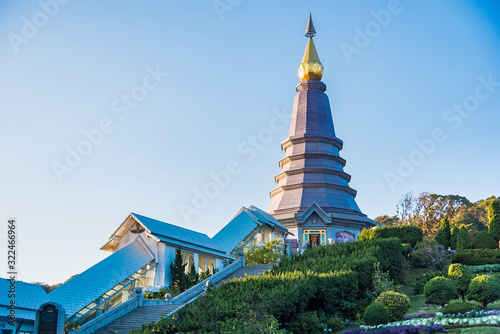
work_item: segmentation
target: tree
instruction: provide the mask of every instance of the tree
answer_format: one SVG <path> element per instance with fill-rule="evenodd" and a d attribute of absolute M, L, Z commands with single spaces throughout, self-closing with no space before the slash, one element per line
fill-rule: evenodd
<path fill-rule="evenodd" d="M 469 287 L 467 298 L 473 300 L 477 301 L 481 303 L 485 312 L 487 309 L 487 304 L 495 301 L 500 299 L 500 279 L 499 279 L 492 275 L 481 275 L 473 278 Z"/>
<path fill-rule="evenodd" d="M 458 231 L 456 246 L 457 251 L 466 249 L 470 249 L 472 246 L 469 235 L 465 227 L 461 226 Z"/>
<path fill-rule="evenodd" d="M 186 288 L 189 288 L 197 284 L 199 277 L 198 272 L 197 274 L 196 269 L 193 261 L 191 263 L 189 271 L 187 275 L 188 287 Z"/>
<path fill-rule="evenodd" d="M 489 233 L 488 231 L 482 231 L 478 233 L 473 242 L 473 248 L 476 249 L 494 249 L 498 248 L 498 244 L 495 240 Z"/>
<path fill-rule="evenodd" d="M 455 263 L 457 264 L 451 264 L 448 270 L 448 277 L 452 280 L 456 287 L 459 294 L 462 298 L 462 301 L 465 302 L 465 297 L 467 293 L 470 283 L 472 279 L 472 274 L 467 266 L 461 264 Z"/>
<path fill-rule="evenodd" d="M 172 278 L 172 285 L 178 288 L 182 292 L 186 290 L 187 280 L 185 270 L 186 265 L 183 261 L 182 253 L 180 248 L 177 248 L 175 254 L 174 262 L 170 266 L 170 270 Z"/>
<path fill-rule="evenodd" d="M 384 215 L 383 216 L 379 216 L 374 219 L 377 222 L 381 224 L 385 227 L 397 226 L 400 225 L 399 219 L 398 219 L 397 215 L 389 217 L 390 216 Z"/>
<path fill-rule="evenodd" d="M 494 200 L 496 201 L 492 201 L 489 207 L 488 214 L 489 221 L 488 225 L 488 229 L 490 234 L 495 240 L 498 243 L 500 240 L 500 204 L 498 200 Z"/>
<path fill-rule="evenodd" d="M 408 192 L 402 196 L 399 202 L 396 207 L 396 212 L 400 217 L 402 221 L 408 224 L 412 224 L 416 217 L 418 216 L 420 209 L 418 205 L 418 198 L 413 195 L 413 192 Z"/>
<path fill-rule="evenodd" d="M 443 217 L 441 221 L 440 228 L 439 228 L 436 236 L 435 237 L 435 241 L 442 245 L 447 249 L 451 247 L 451 231 L 449 222 L 447 217 Z"/>
<path fill-rule="evenodd" d="M 442 306 L 446 304 L 451 300 L 455 299 L 458 295 L 457 289 L 451 279 L 445 278 L 441 276 L 438 276 L 429 281 L 424 287 L 424 294 L 426 303 L 436 304 Z"/>
<path fill-rule="evenodd" d="M 457 227 L 454 227 L 452 230 L 450 242 L 451 246 L 451 248 L 455 250 L 457 249 L 457 245 L 458 231 L 459 231 Z"/>

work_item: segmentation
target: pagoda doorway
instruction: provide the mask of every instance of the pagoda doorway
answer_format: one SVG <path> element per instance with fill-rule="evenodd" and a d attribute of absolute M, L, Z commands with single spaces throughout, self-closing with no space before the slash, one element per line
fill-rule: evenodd
<path fill-rule="evenodd" d="M 313 230 L 311 229 L 305 229 L 303 232 L 303 236 L 304 244 L 306 244 L 308 248 L 312 248 L 317 247 L 321 245 L 326 245 L 326 230 L 320 229 Z"/>
<path fill-rule="evenodd" d="M 320 244 L 320 234 L 310 234 L 309 237 L 309 247 L 307 248 L 311 248 L 318 247 Z"/>

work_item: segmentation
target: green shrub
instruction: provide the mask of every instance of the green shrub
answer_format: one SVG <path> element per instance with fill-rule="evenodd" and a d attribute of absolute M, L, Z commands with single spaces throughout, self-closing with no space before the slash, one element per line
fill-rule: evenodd
<path fill-rule="evenodd" d="M 399 239 L 401 243 L 405 243 L 409 244 L 413 247 L 420 241 L 423 239 L 423 231 L 419 227 L 411 225 L 403 225 L 405 226 L 389 227 L 379 227 L 372 229 L 364 229 L 360 234 L 358 240 L 365 240 L 383 238 L 393 238 L 395 237 Z"/>
<path fill-rule="evenodd" d="M 469 266 L 469 270 L 470 269 L 472 273 L 487 273 L 487 272 L 491 273 L 496 272 L 500 272 L 500 264 L 490 264 L 486 265 L 474 266 Z"/>
<path fill-rule="evenodd" d="M 410 306 L 410 302 L 409 298 L 405 295 L 401 293 L 391 291 L 387 291 L 382 293 L 376 300 L 382 304 L 388 309 L 391 322 L 392 321 L 397 321 L 402 319 L 408 310 Z"/>
<path fill-rule="evenodd" d="M 416 278 L 416 282 L 414 288 L 414 292 L 416 295 L 421 294 L 423 294 L 424 288 L 425 285 L 432 279 L 439 276 L 444 276 L 444 273 L 441 271 L 433 271 L 435 272 L 428 273 L 421 275 Z"/>
<path fill-rule="evenodd" d="M 245 253 L 245 265 L 254 265 L 272 263 L 276 263 L 278 258 L 280 258 L 283 256 L 284 248 L 284 243 L 279 240 L 275 240 L 266 243 L 260 248 L 251 249 Z"/>
<path fill-rule="evenodd" d="M 468 267 L 464 265 L 460 264 L 451 264 L 448 270 L 448 277 L 452 280 L 456 287 L 459 294 L 462 298 L 462 301 L 465 302 L 465 296 L 469 287 L 470 283 L 472 279 L 472 274 Z"/>
<path fill-rule="evenodd" d="M 461 263 L 467 265 L 479 265 L 496 264 L 500 264 L 500 250 L 496 249 L 474 249 L 470 250 L 465 250 L 459 251 L 452 256 L 452 263 Z"/>
<path fill-rule="evenodd" d="M 372 326 L 389 323 L 390 318 L 389 311 L 381 302 L 374 301 L 369 305 L 364 314 L 363 318 L 365 325 Z"/>
<path fill-rule="evenodd" d="M 478 233 L 473 242 L 473 248 L 476 249 L 496 249 L 498 248 L 498 244 L 495 240 L 489 233 L 488 231 L 482 231 Z"/>
<path fill-rule="evenodd" d="M 307 312 L 299 314 L 294 321 L 291 322 L 289 329 L 294 333 L 321 333 L 325 330 L 316 311 L 310 311 L 312 312 Z"/>
<path fill-rule="evenodd" d="M 433 270 L 442 270 L 446 268 L 451 261 L 451 256 L 449 252 L 441 245 L 428 240 L 424 240 L 418 243 L 411 257 L 412 262 L 415 267 L 419 267 L 426 268 Z"/>
<path fill-rule="evenodd" d="M 332 332 L 337 332 L 343 329 L 344 327 L 343 323 L 342 318 L 337 315 L 333 316 L 332 316 L 327 320 L 326 325 L 327 330 L 331 329 Z"/>
<path fill-rule="evenodd" d="M 495 301 L 500 299 L 500 280 L 494 276 L 490 275 L 481 275 L 473 278 L 469 287 L 467 298 L 473 300 L 477 301 L 482 304 L 484 310 L 487 310 L 487 304 Z"/>
<path fill-rule="evenodd" d="M 376 263 L 374 266 L 375 269 L 372 282 L 375 295 L 378 296 L 382 293 L 388 291 L 393 291 L 400 292 L 401 286 L 395 284 L 393 280 L 390 279 L 389 273 L 385 272 L 385 273 L 380 270 L 380 264 Z"/>
<path fill-rule="evenodd" d="M 478 303 L 474 301 L 464 301 L 466 302 L 458 301 L 450 301 L 450 303 L 442 308 L 440 311 L 441 312 L 445 314 L 454 314 L 463 313 L 474 310 L 481 310 L 481 304 Z"/>
<path fill-rule="evenodd" d="M 450 279 L 442 277 L 435 277 L 426 284 L 424 288 L 425 302 L 442 306 L 446 304 L 451 300 L 455 299 L 458 295 L 457 290 L 454 284 Z"/>

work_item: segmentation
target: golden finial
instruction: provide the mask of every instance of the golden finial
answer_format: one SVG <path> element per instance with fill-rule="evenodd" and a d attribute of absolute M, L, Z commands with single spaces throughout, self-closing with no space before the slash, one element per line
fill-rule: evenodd
<path fill-rule="evenodd" d="M 319 81 L 321 80 L 324 69 L 323 65 L 321 63 L 314 44 L 313 38 L 316 34 L 313 23 L 311 13 L 309 15 L 308 25 L 306 31 L 305 36 L 308 37 L 308 41 L 304 55 L 301 63 L 298 70 L 301 81 L 315 80 Z"/>

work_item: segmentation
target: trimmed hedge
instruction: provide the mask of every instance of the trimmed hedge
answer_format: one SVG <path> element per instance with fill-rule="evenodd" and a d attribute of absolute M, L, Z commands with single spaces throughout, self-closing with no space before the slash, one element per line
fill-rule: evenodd
<path fill-rule="evenodd" d="M 410 225 L 403 225 L 405 226 L 393 227 L 379 227 L 372 229 L 365 229 L 360 233 L 359 240 L 366 240 L 384 238 L 398 238 L 402 243 L 406 243 L 411 245 L 411 247 L 415 247 L 416 244 L 423 239 L 423 231 L 419 227 Z"/>
<path fill-rule="evenodd" d="M 474 273 L 482 273 L 491 272 L 489 273 L 496 272 L 500 272 L 500 264 L 486 264 L 488 265 L 469 266 L 469 269 Z"/>
<path fill-rule="evenodd" d="M 468 249 L 459 251 L 452 256 L 452 263 L 460 263 L 466 265 L 479 265 L 496 264 L 500 264 L 500 250 L 496 249 Z"/>
<path fill-rule="evenodd" d="M 376 300 L 369 305 L 365 311 L 363 318 L 365 325 L 371 326 L 375 326 L 381 324 L 386 324 L 389 322 L 390 318 L 389 310 L 381 303 Z"/>
<path fill-rule="evenodd" d="M 403 258 L 402 254 L 403 248 L 398 238 L 392 238 L 390 239 L 378 239 L 337 244 L 313 248 L 305 251 L 303 255 L 283 259 L 279 266 L 273 268 L 272 272 L 276 274 L 287 272 L 310 270 L 319 273 L 325 273 L 338 270 L 351 271 L 355 272 L 357 276 L 358 288 L 358 297 L 361 299 L 365 292 L 373 290 L 373 276 L 375 268 L 374 266 L 378 261 L 381 272 L 389 272 L 390 279 L 397 279 L 400 268 L 401 269 Z"/>
<path fill-rule="evenodd" d="M 391 321 L 395 321 L 402 320 L 404 316 L 408 310 L 410 306 L 410 301 L 408 297 L 404 294 L 392 291 L 388 291 L 382 293 L 376 300 L 386 307 L 388 309 L 390 318 Z"/>

